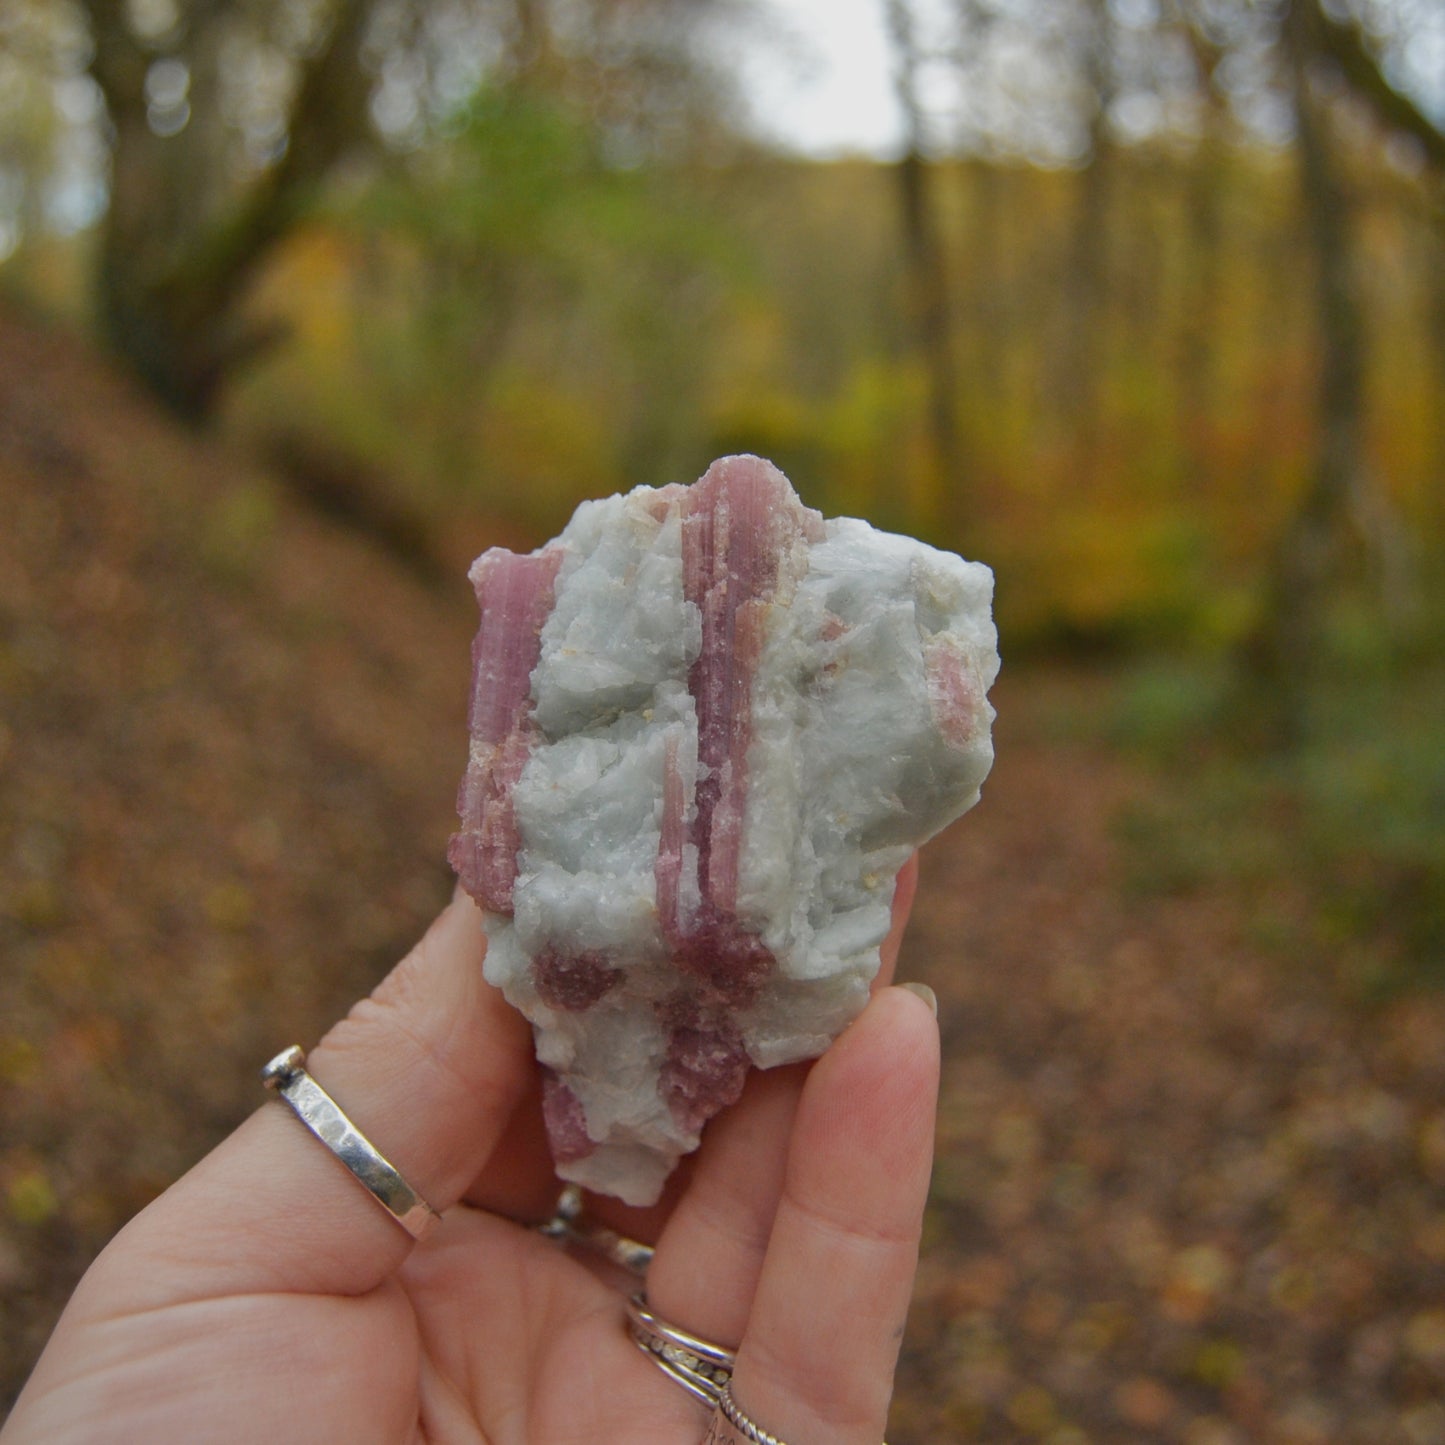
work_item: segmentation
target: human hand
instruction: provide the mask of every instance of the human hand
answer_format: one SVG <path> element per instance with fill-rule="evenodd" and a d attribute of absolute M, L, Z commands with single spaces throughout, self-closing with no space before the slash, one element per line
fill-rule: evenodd
<path fill-rule="evenodd" d="M 545 1143 L 530 1027 L 482 978 L 484 942 L 475 905 L 460 894 L 398 968 L 311 1052 L 308 1069 L 445 1221 L 416 1246 L 284 1105 L 269 1103 L 119 1233 L 83 1278 L 3 1431 L 3 1442 L 227 1440 L 577 1442 L 698 1445 L 710 1413 L 638 1351 L 623 1328 L 626 1276 L 530 1227 L 552 1214 L 559 1191 Z M 739 1347 L 733 1392 L 753 1420 L 790 1445 L 879 1445 L 910 1294 L 930 1168 L 938 1071 L 937 1024 L 918 996 L 888 986 L 916 882 L 916 861 L 901 874 L 876 994 L 866 1011 L 816 1063 L 752 1074 L 740 1103 L 713 1121 L 656 1206 L 643 1210 L 589 1197 L 589 1217 L 657 1245 L 646 1288 L 653 1311 L 696 1335 Z"/>

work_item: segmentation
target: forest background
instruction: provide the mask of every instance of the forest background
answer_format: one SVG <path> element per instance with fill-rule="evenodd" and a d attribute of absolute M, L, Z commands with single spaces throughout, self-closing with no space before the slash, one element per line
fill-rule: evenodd
<path fill-rule="evenodd" d="M 468 557 L 491 541 L 530 547 L 556 531 L 581 497 L 695 477 L 715 455 L 754 450 L 780 464 L 810 504 L 918 535 L 993 565 L 1006 668 L 1035 681 L 1021 705 L 1044 741 L 1108 749 L 1144 778 L 1107 820 L 1129 888 L 1154 897 L 1225 888 L 1251 943 L 1364 1018 L 1445 980 L 1445 16 L 1421 0 L 879 0 L 905 136 L 896 156 L 813 161 L 770 140 L 731 58 L 741 32 L 768 38 L 766 13 L 738 0 L 6 0 L 0 3 L 0 290 L 37 336 L 89 337 L 182 438 L 148 451 L 147 502 L 172 509 L 199 590 L 233 599 L 274 589 L 277 566 L 311 566 L 371 633 L 391 585 L 294 552 L 298 515 L 362 539 L 377 567 L 453 607 Z M 24 402 L 15 362 L 9 416 L 31 459 L 18 478 L 0 674 L 3 837 L 0 1075 L 14 1136 L 0 1147 L 0 1192 L 14 1237 L 0 1269 L 32 1303 L 11 1337 L 23 1365 L 83 1257 L 171 1166 L 152 1161 L 113 1199 L 65 1193 L 92 1172 L 51 1141 L 55 1118 L 30 1111 L 57 1016 L 79 1025 L 68 1046 L 113 1087 L 131 1048 L 85 1020 L 120 931 L 102 919 L 82 947 L 63 875 L 79 855 L 57 779 L 47 792 L 37 739 L 64 737 L 52 653 L 64 624 L 40 615 L 21 540 L 63 537 L 70 441 L 64 387 Z M 238 822 L 236 874 L 200 877 L 196 925 L 255 951 L 277 843 Z M 1360 1439 L 1444 1440 L 1445 1316 L 1426 1314 L 1416 1372 L 1398 1380 L 1401 1423 Z M 976 1383 L 939 1387 L 958 1407 L 950 1431 L 1043 1436 L 1082 1427 Z M 402 904 L 367 903 L 364 947 L 382 956 L 429 898 L 426 869 Z M 1229 1439 L 1148 1422 L 1155 1396 L 1134 1390 L 1107 1406 L 1146 1438 Z M 136 658 L 149 697 L 179 695 L 175 656 Z M 1445 1220 L 1445 1114 L 1420 1177 Z M 118 616 L 121 563 L 75 584 Z M 367 825 L 384 836 L 411 814 L 381 803 Z M 262 986 L 232 959 L 217 976 L 254 993 Z M 159 784 L 111 836 L 161 808 Z M 205 1123 L 214 1130 L 241 1107 L 226 1093 Z M 129 421 L 95 444 L 119 453 Z"/>
<path fill-rule="evenodd" d="M 766 13 L 736 0 L 441 0 L 34 4 L 9 0 L 5 12 L 0 244 L 8 288 L 92 327 L 178 415 L 244 440 L 293 486 L 351 519 L 424 574 L 454 572 L 468 546 L 498 525 L 531 542 L 553 534 L 580 498 L 698 474 L 710 458 L 738 448 L 770 455 L 825 512 L 857 514 L 991 561 L 1008 656 L 1068 648 L 1127 650 L 1183 660 L 1177 675 L 1140 679 L 1145 730 L 1221 721 L 1291 752 L 1309 812 L 1326 832 L 1341 811 L 1356 843 L 1364 810 L 1380 851 L 1347 891 L 1365 913 L 1404 908 L 1414 944 L 1437 953 L 1445 921 L 1433 748 L 1384 735 L 1434 701 L 1445 526 L 1445 277 L 1440 258 L 1444 20 L 1419 0 L 1342 5 L 1080 0 L 883 4 L 906 140 L 896 161 L 809 162 L 763 145 L 735 64 L 737 30 L 766 38 Z"/>

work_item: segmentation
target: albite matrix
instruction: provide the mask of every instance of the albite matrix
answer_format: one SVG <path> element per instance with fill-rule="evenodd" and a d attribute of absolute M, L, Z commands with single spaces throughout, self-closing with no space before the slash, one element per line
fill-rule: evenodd
<path fill-rule="evenodd" d="M 549 1137 L 560 1176 L 638 1204 L 654 1201 L 678 1157 L 696 1147 L 703 1123 L 739 1096 L 747 1071 L 818 1056 L 865 1004 L 889 921 L 896 874 L 916 847 L 974 804 L 992 760 L 988 691 L 998 669 L 989 569 L 912 540 L 807 509 L 773 465 L 746 455 L 717 461 L 700 481 L 583 503 L 558 539 L 526 557 L 493 548 L 470 569 L 482 617 L 474 645 L 469 757 L 449 859 L 486 916 L 486 975 L 534 1025 Z"/>

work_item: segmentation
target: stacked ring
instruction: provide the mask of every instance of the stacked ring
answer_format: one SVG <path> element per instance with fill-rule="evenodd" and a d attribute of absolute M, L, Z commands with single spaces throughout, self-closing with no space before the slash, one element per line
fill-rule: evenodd
<path fill-rule="evenodd" d="M 783 1441 L 757 1424 L 739 1407 L 732 1393 L 730 1378 L 722 1388 L 715 1403 L 715 1411 L 702 1445 L 786 1445 Z"/>
<path fill-rule="evenodd" d="M 664 1320 L 651 1311 L 644 1296 L 638 1293 L 629 1300 L 627 1308 L 630 1335 L 634 1342 L 661 1370 L 705 1404 L 716 1405 L 730 1380 L 736 1357 L 733 1351 L 691 1334 Z"/>
<path fill-rule="evenodd" d="M 756 1445 L 786 1445 L 783 1441 L 760 1427 L 738 1407 L 733 1397 L 730 1379 L 722 1389 L 717 1400 L 715 1421 L 724 1420 L 746 1441 Z M 718 1445 L 724 1445 L 728 1438 L 717 1430 L 716 1425 L 710 1430 L 706 1441 L 716 1441 Z"/>

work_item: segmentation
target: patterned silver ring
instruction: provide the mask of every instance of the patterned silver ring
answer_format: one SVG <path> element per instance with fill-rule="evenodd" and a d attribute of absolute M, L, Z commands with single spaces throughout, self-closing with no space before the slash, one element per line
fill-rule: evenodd
<path fill-rule="evenodd" d="M 780 1439 L 763 1429 L 742 1411 L 733 1398 L 730 1379 L 723 1387 L 717 1399 L 715 1421 L 724 1420 L 745 1440 L 756 1445 L 786 1445 Z M 708 1441 L 716 1441 L 719 1445 L 728 1440 L 728 1436 L 715 1428 L 709 1430 Z"/>
<path fill-rule="evenodd" d="M 750 1445 L 786 1445 L 781 1439 L 765 1430 L 749 1417 L 738 1405 L 732 1393 L 730 1378 L 723 1386 L 716 1400 L 714 1413 L 702 1445 Z"/>
<path fill-rule="evenodd" d="M 634 1343 L 662 1370 L 706 1405 L 714 1405 L 731 1377 L 736 1357 L 732 1350 L 695 1336 L 664 1320 L 650 1309 L 644 1296 L 638 1293 L 629 1300 L 627 1308 L 629 1331 Z"/>
<path fill-rule="evenodd" d="M 272 1059 L 261 1072 L 262 1083 L 284 1100 L 314 1135 L 331 1151 L 388 1214 L 419 1242 L 440 1222 L 440 1216 L 411 1187 L 395 1167 L 368 1141 L 331 1097 L 305 1070 L 306 1056 L 300 1046 L 291 1046 Z"/>

